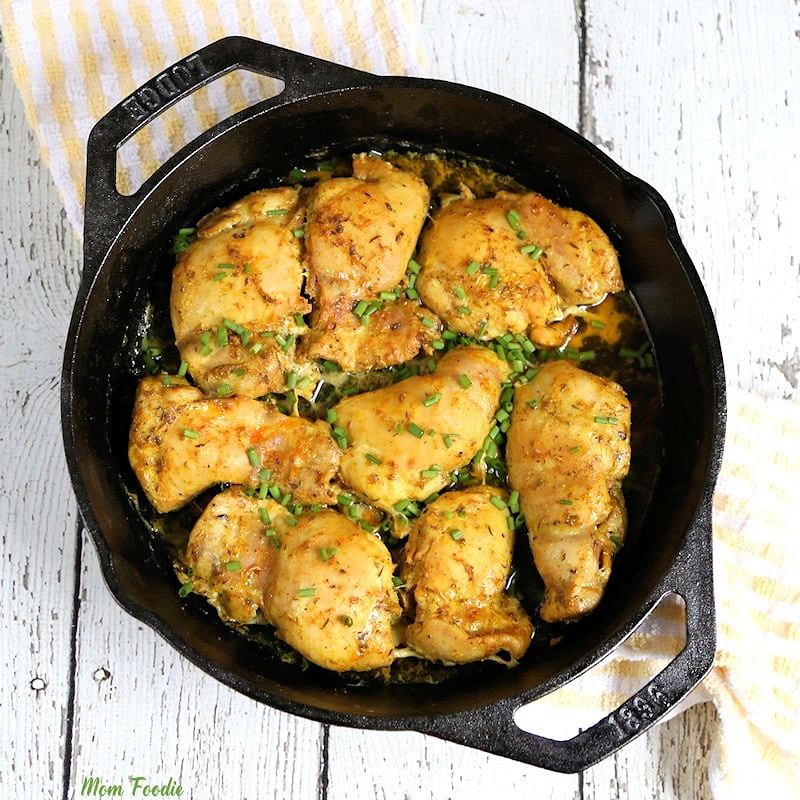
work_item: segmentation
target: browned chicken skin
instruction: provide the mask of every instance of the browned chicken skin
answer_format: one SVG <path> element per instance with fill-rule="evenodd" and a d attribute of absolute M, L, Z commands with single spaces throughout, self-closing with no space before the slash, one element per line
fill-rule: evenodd
<path fill-rule="evenodd" d="M 547 362 L 529 384 L 516 387 L 506 452 L 510 486 L 519 492 L 535 563 L 545 585 L 545 597 L 539 613 L 544 621 L 573 620 L 597 607 L 609 577 L 612 559 L 626 533 L 626 509 L 620 485 L 630 465 L 630 404 L 619 384 L 584 371 L 568 361 Z"/>
<path fill-rule="evenodd" d="M 443 494 L 429 506 L 413 527 L 405 547 L 401 576 L 415 599 L 415 619 L 406 632 L 406 642 L 425 658 L 455 663 L 464 663 L 485 659 L 504 649 L 515 659 L 522 658 L 530 643 L 533 627 L 518 601 L 504 591 L 511 567 L 514 533 L 508 526 L 509 512 L 492 504 L 491 497 L 505 498 L 505 491 L 482 486 Z"/>
<path fill-rule="evenodd" d="M 353 177 L 331 179 L 320 183 L 310 191 L 305 236 L 310 292 L 314 298 L 311 332 L 303 341 L 302 353 L 307 357 L 333 360 L 347 371 L 365 370 L 401 363 L 411 358 L 434 337 L 433 331 L 422 322 L 423 316 L 433 317 L 416 303 L 405 300 L 381 300 L 380 292 L 390 292 L 402 283 L 428 208 L 429 190 L 421 179 L 378 158 L 362 154 L 353 157 Z M 352 311 L 361 300 L 382 302 L 381 311 L 359 318 Z"/>
<path fill-rule="evenodd" d="M 417 285 L 423 301 L 453 330 L 488 341 L 506 332 L 527 334 L 544 346 L 561 344 L 569 331 L 563 328 L 546 328 L 562 319 L 570 306 L 598 303 L 607 293 L 623 289 L 616 252 L 601 229 L 585 214 L 558 206 L 535 192 L 520 194 L 500 192 L 494 198 L 474 199 L 469 193 L 445 203 L 423 235 L 419 258 L 422 268 Z"/>
<path fill-rule="evenodd" d="M 332 486 L 342 453 L 331 438 L 329 425 L 325 421 L 310 422 L 302 418 L 285 416 L 270 405 L 248 398 L 208 398 L 179 378 L 173 377 L 170 386 L 164 386 L 161 376 L 145 377 L 137 388 L 129 440 L 129 460 L 151 504 L 161 513 L 178 509 L 209 487 L 222 482 L 257 485 L 260 469 L 271 469 L 271 481 L 291 493 L 299 503 L 333 503 L 336 494 Z"/>
<path fill-rule="evenodd" d="M 255 192 L 201 220 L 197 227 L 197 238 L 177 259 L 173 274 L 170 302 L 172 322 L 178 348 L 191 376 L 205 392 L 256 397 L 285 389 L 285 374 L 293 367 L 293 337 L 306 330 L 295 317 L 310 312 L 310 305 L 301 292 L 303 277 L 300 240 L 292 232 L 302 226 L 303 213 L 297 189 L 283 187 Z"/>
<path fill-rule="evenodd" d="M 468 463 L 482 444 L 492 425 L 503 382 L 509 371 L 508 365 L 487 348 L 472 346 L 454 348 L 443 357 L 432 374 L 415 376 L 386 387 L 342 400 L 334 409 L 338 423 L 348 434 L 350 444 L 343 453 L 340 471 L 343 481 L 376 506 L 391 512 L 395 504 L 403 500 L 421 500 L 448 485 L 452 471 Z"/>

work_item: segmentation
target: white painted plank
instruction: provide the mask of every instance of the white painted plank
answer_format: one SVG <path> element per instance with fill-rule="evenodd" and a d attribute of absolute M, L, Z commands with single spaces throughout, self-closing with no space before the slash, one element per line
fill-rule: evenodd
<path fill-rule="evenodd" d="M 60 797 L 62 782 L 62 760 L 68 711 L 75 546 L 77 525 L 61 445 L 58 384 L 64 340 L 79 257 L 45 166 L 40 162 L 38 147 L 24 119 L 22 104 L 12 82 L 4 51 L 0 57 L 0 260 L 3 266 L 3 289 L 0 295 L 0 409 L 0 521 L 3 623 L 0 627 L 0 785 L 34 788 L 36 796 Z"/>
<path fill-rule="evenodd" d="M 131 776 L 143 776 L 160 785 L 172 778 L 192 800 L 247 799 L 270 797 L 317 798 L 323 726 L 263 706 L 217 682 L 183 658 L 154 632 L 118 607 L 104 584 L 92 543 L 84 541 L 75 695 L 75 723 L 70 786 L 78 796 L 84 779 L 98 777 L 105 783 L 122 785 L 129 796 Z"/>
<path fill-rule="evenodd" d="M 708 290 L 719 326 L 731 382 L 771 394 L 800 397 L 798 335 L 800 324 L 800 264 L 793 221 L 800 210 L 800 157 L 793 143 L 800 128 L 800 11 L 796 3 L 774 0 L 755 3 L 732 0 L 685 0 L 645 4 L 631 0 L 587 2 L 589 69 L 587 74 L 589 135 L 624 166 L 660 190 L 677 215 L 679 228 Z"/>

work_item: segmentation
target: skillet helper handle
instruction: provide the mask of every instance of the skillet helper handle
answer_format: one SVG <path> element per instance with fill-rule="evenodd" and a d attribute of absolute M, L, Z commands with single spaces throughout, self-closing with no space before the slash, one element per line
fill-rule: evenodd
<path fill-rule="evenodd" d="M 259 104 L 261 109 L 293 101 L 305 95 L 356 85 L 365 85 L 375 78 L 369 74 L 242 36 L 231 36 L 217 41 L 180 60 L 147 82 L 100 119 L 90 133 L 87 145 L 85 244 L 97 241 L 96 251 L 109 243 L 153 185 L 170 167 L 170 162 L 162 166 L 132 195 L 118 193 L 116 179 L 117 151 L 128 139 L 167 109 L 200 88 L 236 69 L 245 69 L 284 81 L 283 91 Z"/>
<path fill-rule="evenodd" d="M 682 651 L 657 675 L 625 702 L 597 723 L 568 740 L 560 741 L 523 731 L 514 722 L 514 713 L 523 703 L 513 699 L 463 715 L 433 719 L 433 725 L 418 727 L 421 731 L 525 763 L 564 773 L 579 772 L 606 758 L 654 725 L 698 684 L 711 668 L 716 646 L 711 553 L 711 524 L 692 531 L 668 574 L 651 596 L 654 605 L 666 595 L 673 592 L 683 597 L 686 609 L 686 644 Z"/>

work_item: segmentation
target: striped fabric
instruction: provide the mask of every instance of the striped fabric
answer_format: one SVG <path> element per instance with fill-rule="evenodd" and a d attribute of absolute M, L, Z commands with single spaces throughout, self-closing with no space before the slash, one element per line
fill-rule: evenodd
<path fill-rule="evenodd" d="M 95 121 L 114 105 L 167 66 L 219 37 L 238 33 L 376 73 L 419 74 L 421 54 L 403 0 L 220 0 L 216 2 L 177 0 L 0 0 L 4 40 L 27 113 L 76 232 L 81 231 L 86 139 Z M 793 538 L 800 467 L 800 406 L 733 392 L 730 405 L 728 442 L 714 512 L 719 651 L 713 673 L 683 706 L 712 699 L 721 716 L 721 735 L 712 758 L 712 781 L 717 798 L 748 797 L 757 790 L 777 798 L 800 797 L 800 576 L 800 550 Z M 666 601 L 606 663 L 519 713 L 518 720 L 526 729 L 542 731 L 541 718 L 549 721 L 542 732 L 567 737 L 622 703 L 681 648 L 683 620 L 681 603 Z M 194 94 L 140 133 L 120 152 L 120 185 L 135 188 L 168 156 L 214 122 L 275 91 L 268 80 L 239 72 Z"/>
<path fill-rule="evenodd" d="M 43 157 L 51 170 L 72 226 L 80 234 L 85 183 L 85 145 L 92 126 L 104 113 L 161 70 L 212 41 L 233 34 L 244 35 L 378 74 L 417 74 L 420 54 L 405 3 L 379 0 L 167 0 L 0 0 L 0 15 L 4 39 L 29 122 L 38 135 Z M 135 189 L 158 165 L 214 122 L 263 98 L 272 82 L 241 70 L 199 91 L 147 127 L 120 151 L 120 188 Z"/>

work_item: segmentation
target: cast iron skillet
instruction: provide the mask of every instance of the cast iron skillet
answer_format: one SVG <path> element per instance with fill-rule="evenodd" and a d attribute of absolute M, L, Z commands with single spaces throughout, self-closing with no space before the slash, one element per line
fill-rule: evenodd
<path fill-rule="evenodd" d="M 323 722 L 365 728 L 419 731 L 538 766 L 565 772 L 578 771 L 596 762 L 651 726 L 697 684 L 711 666 L 715 645 L 711 549 L 711 498 L 721 456 L 725 418 L 723 364 L 712 313 L 696 272 L 678 236 L 673 215 L 657 192 L 619 167 L 587 141 L 541 113 L 497 95 L 440 81 L 374 76 L 241 37 L 216 42 L 172 66 L 110 111 L 94 128 L 88 142 L 84 270 L 67 341 L 62 384 L 62 408 L 65 449 L 82 517 L 94 540 L 106 581 L 115 597 L 132 615 L 153 627 L 196 665 L 226 684 L 270 706 Z M 142 522 L 129 501 L 125 481 L 132 481 L 126 455 L 131 374 L 126 354 L 136 336 L 131 310 L 140 306 L 175 231 L 211 209 L 258 187 L 270 186 L 316 151 L 368 149 L 373 143 L 462 152 L 487 160 L 552 200 L 588 212 L 611 236 L 620 254 L 625 278 L 650 330 L 662 382 L 664 447 L 659 476 L 637 540 L 624 550 L 601 607 L 560 644 L 510 670 L 501 669 L 479 680 L 453 681 L 438 685 L 348 687 L 319 669 L 301 673 L 222 625 L 202 604 L 180 599 L 168 564 L 147 548 Z M 663 671 L 613 713 L 569 741 L 556 741 L 522 732 L 514 722 L 514 710 L 584 672 L 628 636 L 667 593 L 677 593 L 686 601 L 687 641 L 683 650 Z M 205 84 L 238 67 L 283 79 L 285 91 L 216 125 L 174 156 L 131 196 L 116 191 L 116 149 L 165 108 Z"/>

